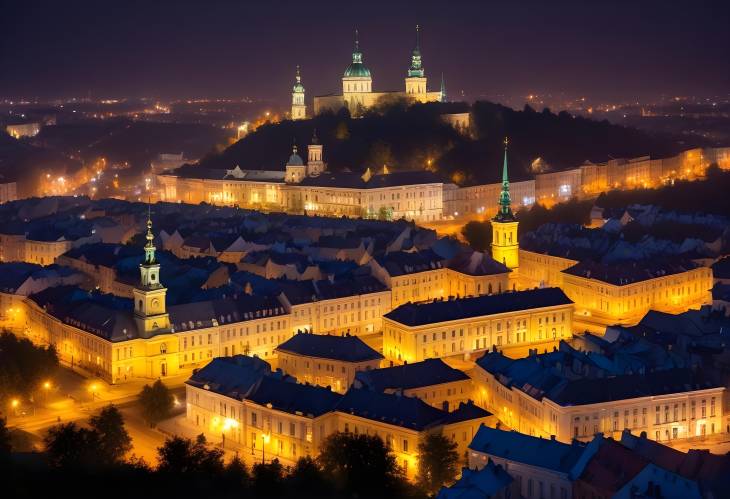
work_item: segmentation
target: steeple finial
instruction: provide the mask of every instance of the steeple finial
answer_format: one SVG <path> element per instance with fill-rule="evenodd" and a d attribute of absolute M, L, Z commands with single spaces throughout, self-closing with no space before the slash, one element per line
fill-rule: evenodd
<path fill-rule="evenodd" d="M 424 77 L 424 71 L 422 65 L 422 60 L 420 50 L 420 25 L 416 25 L 416 45 L 412 52 L 410 66 L 407 73 L 408 77 Z"/>
<path fill-rule="evenodd" d="M 317 129 L 315 128 L 314 127 L 313 134 L 311 141 L 312 144 L 318 144 L 318 142 Z"/>
<path fill-rule="evenodd" d="M 416 28 L 416 50 L 420 50 L 420 27 L 417 23 Z"/>
<path fill-rule="evenodd" d="M 357 28 L 355 30 L 355 43 L 354 47 L 356 53 L 357 52 L 359 51 L 359 32 Z"/>
<path fill-rule="evenodd" d="M 509 140 L 506 136 L 504 142 L 504 153 L 502 179 L 502 187 L 499 199 L 499 209 L 497 214 L 495 220 L 499 222 L 507 222 L 516 221 L 511 209 L 511 199 L 509 191 L 508 166 L 507 155 L 507 151 Z"/>
<path fill-rule="evenodd" d="M 152 232 L 151 209 L 151 196 L 148 200 L 148 216 L 146 225 L 147 225 L 146 241 L 144 249 L 145 253 L 145 257 L 144 264 L 152 264 L 156 263 L 155 254 L 154 240 L 154 236 Z"/>
<path fill-rule="evenodd" d="M 441 76 L 441 82 L 440 97 L 440 101 L 442 102 L 446 102 L 447 96 L 446 92 L 446 88 L 444 76 L 442 71 Z"/>
<path fill-rule="evenodd" d="M 301 83 L 300 67 L 297 63 L 296 70 L 296 81 L 297 83 Z"/>

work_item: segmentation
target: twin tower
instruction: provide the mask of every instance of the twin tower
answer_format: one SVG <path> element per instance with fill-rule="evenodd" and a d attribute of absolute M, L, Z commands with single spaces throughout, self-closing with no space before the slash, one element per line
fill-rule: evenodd
<path fill-rule="evenodd" d="M 314 115 L 326 109 L 336 110 L 345 106 L 352 114 L 358 114 L 377 103 L 381 99 L 391 97 L 403 97 L 414 102 L 442 102 L 446 100 L 445 84 L 442 76 L 441 90 L 436 92 L 428 92 L 427 87 L 427 80 L 423 66 L 420 45 L 420 27 L 416 25 L 416 45 L 412 52 L 410 63 L 405 80 L 405 92 L 373 92 L 372 71 L 363 63 L 363 54 L 360 49 L 358 31 L 355 32 L 355 43 L 351 62 L 344 71 L 342 78 L 342 95 L 329 95 L 314 98 Z M 299 67 L 297 65 L 296 79 L 292 92 L 292 99 L 291 120 L 305 119 L 307 115 L 305 100 L 305 89 L 302 83 Z"/>

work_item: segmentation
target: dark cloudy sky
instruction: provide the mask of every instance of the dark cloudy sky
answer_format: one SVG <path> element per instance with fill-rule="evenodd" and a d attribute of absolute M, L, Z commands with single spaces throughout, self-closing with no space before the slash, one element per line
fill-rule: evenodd
<path fill-rule="evenodd" d="M 60 97 L 91 94 L 97 97 L 140 96 L 173 97 L 244 97 L 288 99 L 295 65 L 300 63 L 308 96 L 338 91 L 340 75 L 349 62 L 355 26 L 360 30 L 365 62 L 373 72 L 375 89 L 401 89 L 417 23 L 423 26 L 422 48 L 425 68 L 435 87 L 441 71 L 445 74 L 451 95 L 463 90 L 467 96 L 538 92 L 562 92 L 599 98 L 649 98 L 662 94 L 727 95 L 730 91 L 730 1 L 667 0 L 499 1 L 422 0 L 418 1 L 276 1 L 238 0 L 52 1 L 0 0 L 0 97 Z"/>

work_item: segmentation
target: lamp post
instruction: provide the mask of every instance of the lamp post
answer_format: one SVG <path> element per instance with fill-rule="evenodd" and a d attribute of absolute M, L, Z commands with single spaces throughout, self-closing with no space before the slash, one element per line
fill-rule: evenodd
<path fill-rule="evenodd" d="M 44 401 L 47 405 L 48 399 L 48 393 L 52 386 L 50 381 L 46 381 L 43 383 L 44 395 Z"/>
<path fill-rule="evenodd" d="M 94 383 L 90 385 L 89 390 L 91 394 L 91 400 L 93 404 L 95 398 L 98 387 L 99 386 L 95 383 Z"/>
<path fill-rule="evenodd" d="M 19 400 L 16 398 L 15 398 L 11 400 L 11 406 L 13 410 L 15 416 L 17 416 L 17 409 L 19 405 Z"/>
<path fill-rule="evenodd" d="M 262 432 L 262 464 L 265 464 L 265 447 L 267 443 L 268 443 L 270 439 L 270 435 L 268 434 L 263 434 Z"/>

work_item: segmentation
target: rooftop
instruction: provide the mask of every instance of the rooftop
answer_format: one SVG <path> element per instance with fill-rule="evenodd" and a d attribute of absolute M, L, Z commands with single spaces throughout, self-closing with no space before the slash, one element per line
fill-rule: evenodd
<path fill-rule="evenodd" d="M 388 390 L 402 389 L 406 390 L 459 381 L 468 380 L 468 376 L 461 371 L 450 367 L 442 359 L 428 359 L 420 362 L 360 372 L 356 373 L 356 380 L 368 388 L 382 392 Z"/>
<path fill-rule="evenodd" d="M 275 350 L 303 356 L 335 360 L 345 362 L 361 362 L 382 359 L 382 355 L 368 346 L 359 337 L 347 335 L 343 336 L 313 334 L 309 333 L 299 333 L 278 346 Z"/>
<path fill-rule="evenodd" d="M 447 300 L 436 301 L 424 303 L 409 303 L 402 305 L 384 316 L 393 321 L 412 327 L 464 319 L 517 311 L 564 305 L 569 305 L 573 303 L 559 288 L 543 288 L 530 290 Z"/>

